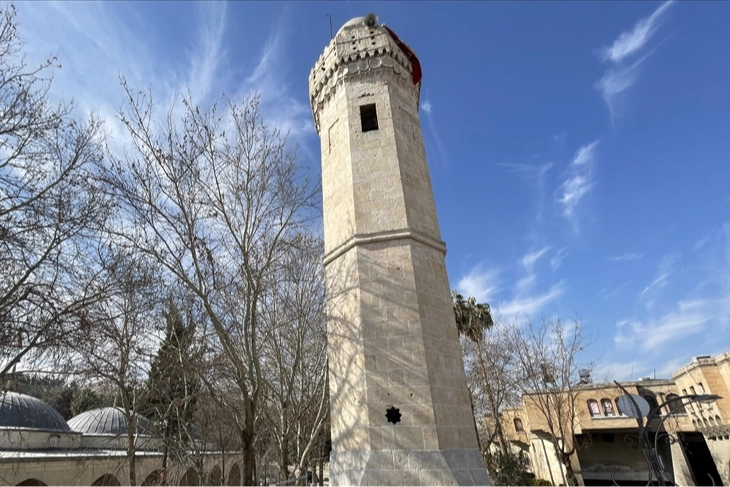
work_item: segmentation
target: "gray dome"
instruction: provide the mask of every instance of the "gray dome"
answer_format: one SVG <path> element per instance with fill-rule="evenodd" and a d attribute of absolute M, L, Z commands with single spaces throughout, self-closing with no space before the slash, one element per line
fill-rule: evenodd
<path fill-rule="evenodd" d="M 119 435 L 127 433 L 127 424 L 123 409 L 116 407 L 105 407 L 84 412 L 72 418 L 68 421 L 68 425 L 73 431 L 80 432 L 86 435 Z M 151 425 L 148 419 L 136 413 L 133 413 L 136 419 L 137 427 L 137 434 L 144 434 L 151 432 Z"/>
<path fill-rule="evenodd" d="M 71 432 L 69 426 L 59 412 L 51 406 L 39 399 L 28 395 L 11 392 L 0 392 L 0 428 L 21 428 L 36 429 L 66 432 Z"/>

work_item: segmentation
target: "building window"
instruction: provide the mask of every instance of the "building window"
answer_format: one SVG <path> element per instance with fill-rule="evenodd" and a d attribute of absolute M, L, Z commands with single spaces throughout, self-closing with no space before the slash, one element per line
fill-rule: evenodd
<path fill-rule="evenodd" d="M 700 389 L 700 394 L 704 394 L 705 392 L 705 391 L 704 387 L 702 383 L 697 383 L 699 391 Z"/>
<path fill-rule="evenodd" d="M 376 107 L 375 103 L 366 105 L 360 106 L 360 110 L 362 129 L 363 132 L 378 130 L 378 121 Z"/>
<path fill-rule="evenodd" d="M 515 429 L 517 432 L 521 432 L 524 431 L 523 424 L 520 418 L 515 418 L 514 421 L 514 425 Z"/>
<path fill-rule="evenodd" d="M 669 402 L 675 400 L 668 405 L 669 413 L 672 414 L 686 414 L 686 410 L 681 400 L 676 400 L 679 396 L 675 394 L 671 393 L 666 396 L 666 401 Z"/>
<path fill-rule="evenodd" d="M 626 415 L 620 408 L 618 399 L 617 397 L 615 401 L 616 405 L 616 410 L 618 414 L 622 416 L 626 416 Z"/>
<path fill-rule="evenodd" d="M 598 403 L 596 400 L 591 399 L 587 401 L 588 409 L 591 417 L 600 417 L 601 415 Z"/>
<path fill-rule="evenodd" d="M 612 402 L 611 400 L 607 398 L 603 398 L 602 400 L 601 398 L 601 403 L 603 410 L 604 415 L 607 416 L 615 416 L 615 413 Z"/>

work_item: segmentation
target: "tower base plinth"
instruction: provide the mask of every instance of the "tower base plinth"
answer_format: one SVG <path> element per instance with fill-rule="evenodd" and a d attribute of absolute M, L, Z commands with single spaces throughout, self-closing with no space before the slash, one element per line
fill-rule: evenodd
<path fill-rule="evenodd" d="M 331 453 L 329 471 L 330 485 L 351 485 L 356 486 L 379 485 L 435 485 L 464 486 L 491 485 L 485 466 L 484 460 L 478 449 L 470 450 L 409 450 L 349 451 Z"/>

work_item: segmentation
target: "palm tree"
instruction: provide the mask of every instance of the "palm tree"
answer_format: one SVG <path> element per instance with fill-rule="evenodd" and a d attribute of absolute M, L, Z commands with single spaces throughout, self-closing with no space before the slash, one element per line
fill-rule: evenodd
<path fill-rule="evenodd" d="M 491 329 L 495 324 L 492 315 L 490 305 L 486 303 L 477 303 L 474 297 L 465 298 L 455 290 L 451 291 L 457 328 L 460 336 L 464 336 L 476 345 L 478 357 L 488 403 L 495 422 L 495 432 L 504 451 L 507 451 L 507 443 L 504 436 L 499 419 L 499 414 L 494 395 L 488 379 L 489 375 L 484 360 L 483 340 L 485 330 Z M 474 409 L 472 398 L 472 410 Z"/>
<path fill-rule="evenodd" d="M 452 297 L 457 327 L 460 335 L 465 336 L 472 342 L 477 343 L 484 337 L 484 330 L 489 329 L 495 324 L 491 313 L 490 305 L 486 303 L 477 303 L 474 297 L 465 298 L 455 290 L 452 290 Z"/>

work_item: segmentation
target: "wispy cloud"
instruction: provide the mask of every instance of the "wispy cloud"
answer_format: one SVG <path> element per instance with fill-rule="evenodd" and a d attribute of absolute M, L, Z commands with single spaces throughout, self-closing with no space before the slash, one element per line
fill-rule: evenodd
<path fill-rule="evenodd" d="M 429 98 L 423 95 L 423 99 L 421 102 L 420 107 L 424 115 L 421 119 L 425 121 L 429 133 L 436 145 L 436 149 L 438 153 L 438 159 L 443 167 L 450 168 L 450 162 L 446 148 L 440 136 L 435 124 L 433 114 L 433 105 Z"/>
<path fill-rule="evenodd" d="M 500 288 L 498 279 L 499 271 L 496 269 L 486 269 L 481 263 L 460 279 L 457 285 L 457 289 L 463 296 L 474 297 L 479 303 L 491 303 L 495 297 Z"/>
<path fill-rule="evenodd" d="M 534 199 L 536 207 L 536 212 L 535 221 L 541 222 L 545 213 L 546 199 L 546 180 L 550 171 L 553 167 L 553 163 L 548 161 L 536 164 L 516 163 L 495 163 L 496 166 L 503 167 L 512 173 L 518 174 L 523 181 L 531 186 L 530 193 Z"/>
<path fill-rule="evenodd" d="M 505 320 L 509 321 L 526 317 L 533 318 L 536 316 L 565 292 L 565 286 L 563 280 L 550 287 L 547 291 L 529 296 L 518 296 L 511 300 L 499 302 L 496 306 L 493 306 L 496 315 Z"/>
<path fill-rule="evenodd" d="M 558 202 L 563 208 L 563 215 L 573 226 L 576 231 L 578 230 L 576 212 L 576 207 L 583 198 L 592 188 L 594 184 L 592 177 L 593 167 L 595 164 L 595 154 L 599 141 L 597 140 L 580 148 L 576 153 L 568 169 L 566 178 L 558 190 Z"/>
<path fill-rule="evenodd" d="M 726 317 L 730 311 L 730 297 L 719 299 L 700 299 L 684 301 L 679 301 L 674 309 L 656 319 L 644 320 L 624 320 L 617 323 L 617 333 L 614 339 L 617 346 L 637 346 L 642 352 L 657 352 L 669 343 L 675 342 L 704 332 L 709 322 L 723 312 Z"/>
<path fill-rule="evenodd" d="M 649 52 L 633 62 L 628 61 L 640 53 L 658 29 L 662 16 L 673 3 L 673 0 L 669 0 L 661 5 L 649 16 L 639 20 L 631 30 L 621 33 L 610 46 L 603 47 L 598 51 L 603 63 L 609 61 L 614 64 L 615 68 L 609 68 L 601 79 L 594 85 L 601 93 L 609 109 L 610 116 L 613 121 L 618 114 L 617 96 L 633 85 L 637 79 L 639 66 L 653 51 Z"/>
<path fill-rule="evenodd" d="M 528 273 L 534 273 L 534 267 L 538 260 L 550 250 L 550 247 L 544 247 L 536 251 L 530 252 L 525 255 L 520 261 L 522 265 Z"/>
<path fill-rule="evenodd" d="M 711 238 L 703 252 L 708 261 L 703 268 L 707 274 L 696 284 L 693 291 L 687 293 L 672 306 L 663 308 L 659 313 L 649 313 L 644 317 L 621 320 L 617 324 L 614 342 L 627 350 L 638 349 L 644 352 L 659 353 L 671 344 L 674 357 L 689 356 L 714 344 L 717 337 L 726 337 L 730 326 L 730 224 L 725 224 Z M 671 253 L 664 256 L 658 267 L 656 276 L 641 294 L 642 299 L 647 294 L 652 294 L 668 285 L 669 281 L 668 277 L 673 273 L 680 255 Z M 725 340 L 722 346 L 727 346 Z"/>
<path fill-rule="evenodd" d="M 628 253 L 619 255 L 615 255 L 608 258 L 609 261 L 614 262 L 632 261 L 641 259 L 644 255 L 644 253 L 635 252 L 633 253 Z"/>
<path fill-rule="evenodd" d="M 631 280 L 618 286 L 611 287 L 611 282 L 607 283 L 605 287 L 600 290 L 596 295 L 604 299 L 608 299 L 618 294 L 623 289 L 630 284 Z"/>
<path fill-rule="evenodd" d="M 609 382 L 614 380 L 623 381 L 632 380 L 641 376 L 642 372 L 646 371 L 647 367 L 647 362 L 638 360 L 630 361 L 617 361 L 606 363 L 598 363 L 591 373 L 595 382 Z"/>
<path fill-rule="evenodd" d="M 670 0 L 661 5 L 649 16 L 641 19 L 637 22 L 632 30 L 624 32 L 617 37 L 611 46 L 602 48 L 601 54 L 604 61 L 610 60 L 615 63 L 621 62 L 625 58 L 637 52 L 648 42 L 659 26 L 659 20 L 662 15 L 672 4 L 674 0 Z"/>
<path fill-rule="evenodd" d="M 189 91 L 194 101 L 204 106 L 224 92 L 239 97 L 255 92 L 261 93 L 261 113 L 269 126 L 275 126 L 297 138 L 314 134 L 309 106 L 292 94 L 291 81 L 282 52 L 286 49 L 286 16 L 282 16 L 266 44 L 260 48 L 261 55 L 253 59 L 236 59 L 236 63 L 229 62 L 229 53 L 225 47 L 230 25 L 227 20 L 228 10 L 225 3 L 186 4 L 182 9 L 192 35 L 187 36 L 185 44 L 171 48 L 151 39 L 150 34 L 154 27 L 146 8 L 167 9 L 169 4 L 139 7 L 144 4 L 101 2 L 79 3 L 26 3 L 19 10 L 20 30 L 31 59 L 39 59 L 56 51 L 63 68 L 56 73 L 53 85 L 53 96 L 73 95 L 81 110 L 86 113 L 93 111 L 103 119 L 116 144 L 125 134 L 116 118 L 116 110 L 124 98 L 119 82 L 120 74 L 126 78 L 133 89 L 151 89 L 158 109 L 155 114 L 159 119 L 166 115 L 176 93 Z M 305 152 L 308 148 L 306 144 L 298 144 Z"/>
<path fill-rule="evenodd" d="M 568 255 L 567 248 L 568 247 L 564 247 L 557 252 L 555 256 L 550 259 L 550 265 L 553 271 L 558 270 L 561 265 L 563 260 Z"/>
<path fill-rule="evenodd" d="M 553 141 L 558 144 L 561 145 L 566 141 L 567 136 L 567 132 L 562 132 L 562 133 L 554 135 L 552 138 Z"/>
<path fill-rule="evenodd" d="M 526 254 L 519 262 L 527 274 L 519 280 L 516 287 L 518 293 L 525 292 L 534 286 L 538 280 L 535 271 L 535 266 L 538 260 L 550 250 L 550 247 L 543 247 L 543 248 Z"/>
<path fill-rule="evenodd" d="M 680 254 L 670 253 L 664 256 L 658 266 L 657 274 L 650 284 L 643 289 L 640 294 L 642 296 L 653 290 L 661 289 L 666 285 L 669 277 L 674 271 L 675 264 L 681 256 Z"/>

